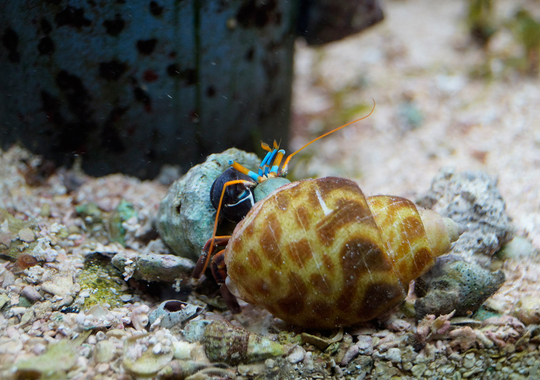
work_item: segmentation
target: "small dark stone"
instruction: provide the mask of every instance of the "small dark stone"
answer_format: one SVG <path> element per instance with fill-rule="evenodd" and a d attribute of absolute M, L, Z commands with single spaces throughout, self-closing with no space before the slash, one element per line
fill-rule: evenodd
<path fill-rule="evenodd" d="M 78 306 L 69 306 L 67 307 L 63 307 L 60 311 L 60 312 L 65 314 L 72 313 L 79 313 L 80 309 Z"/>

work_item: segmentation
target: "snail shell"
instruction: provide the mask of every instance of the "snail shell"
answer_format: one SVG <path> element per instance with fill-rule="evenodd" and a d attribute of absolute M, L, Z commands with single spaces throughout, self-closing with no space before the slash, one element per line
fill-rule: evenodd
<path fill-rule="evenodd" d="M 262 306 L 276 316 L 294 325 L 320 329 L 351 325 L 372 319 L 401 302 L 406 296 L 409 283 L 430 269 L 438 255 L 446 253 L 459 235 L 459 225 L 431 211 L 420 212 L 410 200 L 393 196 L 377 196 L 366 198 L 356 183 L 342 178 L 328 177 L 319 179 L 294 182 L 283 186 L 255 205 L 248 214 L 236 227 L 226 249 L 224 258 L 227 266 L 227 286 L 239 297 L 250 303 Z"/>

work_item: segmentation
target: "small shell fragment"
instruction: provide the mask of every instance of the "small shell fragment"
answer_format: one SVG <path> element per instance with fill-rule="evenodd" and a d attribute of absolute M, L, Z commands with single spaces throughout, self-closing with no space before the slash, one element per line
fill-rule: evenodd
<path fill-rule="evenodd" d="M 161 318 L 160 326 L 164 328 L 170 328 L 176 325 L 179 325 L 186 321 L 195 317 L 201 313 L 205 308 L 176 300 L 169 300 L 162 303 L 148 315 L 149 321 L 152 326 L 158 318 Z"/>
<path fill-rule="evenodd" d="M 224 362 L 231 365 L 236 365 L 240 363 L 248 363 L 286 354 L 287 350 L 284 346 L 278 343 L 257 334 L 251 333 L 243 328 L 237 327 L 226 321 L 213 321 L 199 320 L 189 322 L 183 332 L 186 339 L 192 342 L 200 340 L 204 347 L 209 360 L 213 362 Z"/>

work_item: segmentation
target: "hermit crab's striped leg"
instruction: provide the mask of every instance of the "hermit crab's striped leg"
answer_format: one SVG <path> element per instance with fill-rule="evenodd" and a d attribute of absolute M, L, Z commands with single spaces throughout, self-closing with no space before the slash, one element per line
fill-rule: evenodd
<path fill-rule="evenodd" d="M 215 247 L 222 245 L 226 245 L 230 239 L 230 235 L 225 236 L 216 236 L 208 240 L 204 246 L 202 250 L 202 254 L 199 258 L 193 271 L 192 277 L 195 279 L 199 279 L 203 272 L 203 269 L 208 257 L 211 255 L 211 249 L 210 251 L 211 244 Z"/>
<path fill-rule="evenodd" d="M 339 130 L 352 124 L 365 119 L 369 117 L 374 111 L 376 104 L 375 100 L 373 100 L 373 106 L 371 110 L 368 115 L 345 124 L 326 133 L 316 138 L 303 146 L 299 149 L 289 155 L 286 160 L 281 170 L 278 174 L 283 177 L 286 176 L 288 169 L 288 165 L 291 158 L 296 154 L 311 144 L 322 138 Z"/>
<path fill-rule="evenodd" d="M 269 150 L 261 162 L 258 172 L 259 176 L 263 176 L 264 174 L 265 167 L 267 167 L 273 159 L 277 151 L 276 149 L 272 150 Z M 261 146 L 266 150 L 267 148 L 270 149 L 267 144 L 261 143 Z"/>
<path fill-rule="evenodd" d="M 272 169 L 271 167 L 270 173 L 273 173 L 273 176 L 277 176 L 281 162 L 286 152 L 282 149 L 280 150 L 279 150 L 272 164 Z"/>
<path fill-rule="evenodd" d="M 243 174 L 247 175 L 258 183 L 262 182 L 263 181 L 263 177 L 252 171 L 246 168 L 240 164 L 232 160 L 229 160 L 229 165 L 230 165 L 239 172 Z M 253 186 L 252 182 L 251 185 Z M 246 182 L 248 181 L 243 181 Z"/>
<path fill-rule="evenodd" d="M 244 180 L 232 180 L 234 181 L 229 181 L 224 184 L 216 214 L 212 236 L 212 238 L 206 243 L 204 248 L 203 253 L 200 257 L 194 269 L 192 277 L 195 279 L 199 279 L 200 277 L 205 271 L 208 265 L 214 246 L 218 243 L 222 244 L 227 242 L 229 237 L 225 236 L 220 237 L 216 236 L 217 228 L 219 219 L 219 215 L 221 210 L 225 193 L 228 186 L 242 183 L 248 186 L 253 186 L 254 184 L 252 182 Z"/>
<path fill-rule="evenodd" d="M 275 157 L 278 152 L 279 146 L 275 140 L 273 144 L 273 149 L 271 149 L 267 143 L 261 142 L 261 147 L 268 152 L 265 156 L 261 163 L 259 167 L 259 171 L 258 172 L 259 176 L 267 176 L 271 165 L 274 160 Z"/>
<path fill-rule="evenodd" d="M 231 293 L 226 284 L 225 280 L 227 277 L 227 270 L 224 259 L 224 254 L 225 250 L 223 250 L 214 255 L 212 259 L 211 266 L 212 273 L 217 282 L 220 286 L 220 290 L 223 298 L 229 308 L 233 314 L 241 313 L 241 309 L 235 296 Z"/>

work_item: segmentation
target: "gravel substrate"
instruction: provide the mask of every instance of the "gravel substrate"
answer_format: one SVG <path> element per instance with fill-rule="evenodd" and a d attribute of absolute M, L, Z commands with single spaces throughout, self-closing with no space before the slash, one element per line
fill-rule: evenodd
<path fill-rule="evenodd" d="M 234 316 L 215 298 L 188 293 L 184 281 L 168 282 L 156 291 L 155 285 L 134 279 L 139 253 L 167 253 L 152 224 L 168 187 L 158 181 L 143 181 L 119 174 L 93 179 L 74 168 L 53 170 L 47 163 L 18 147 L 0 153 L 0 338 L 0 378 L 133 379 L 137 378 L 242 379 L 540 379 L 540 257 L 540 107 L 539 79 L 501 69 L 502 58 L 493 59 L 494 79 L 471 79 L 470 73 L 485 61 L 485 53 L 470 44 L 463 23 L 464 2 L 387 1 L 386 21 L 365 33 L 315 50 L 297 43 L 293 143 L 295 147 L 344 121 L 368 113 L 374 98 L 377 104 L 374 114 L 368 119 L 324 139 L 296 158 L 295 177 L 337 175 L 357 180 L 366 194 L 385 193 L 421 199 L 442 167 L 454 167 L 456 172 L 479 169 L 498 179 L 499 190 L 516 227 L 518 239 L 489 268 L 504 270 L 507 282 L 483 305 L 488 314 L 481 318 L 427 315 L 421 322 L 414 319 L 412 293 L 402 307 L 366 325 L 325 332 L 303 331 L 283 324 L 268 313 L 241 302 L 242 313 Z M 199 307 L 188 324 L 163 329 L 158 322 L 149 323 L 149 315 L 161 302 L 160 291 L 164 299 L 180 298 Z M 508 31 L 497 34 L 490 47 L 495 58 L 517 52 Z M 515 1 L 498 1 L 498 17 L 511 14 L 517 6 Z M 124 272 L 117 271 L 108 261 L 120 253 L 123 258 Z M 220 357 L 224 346 L 238 350 Z M 274 350 L 261 355 L 262 347 Z"/>

